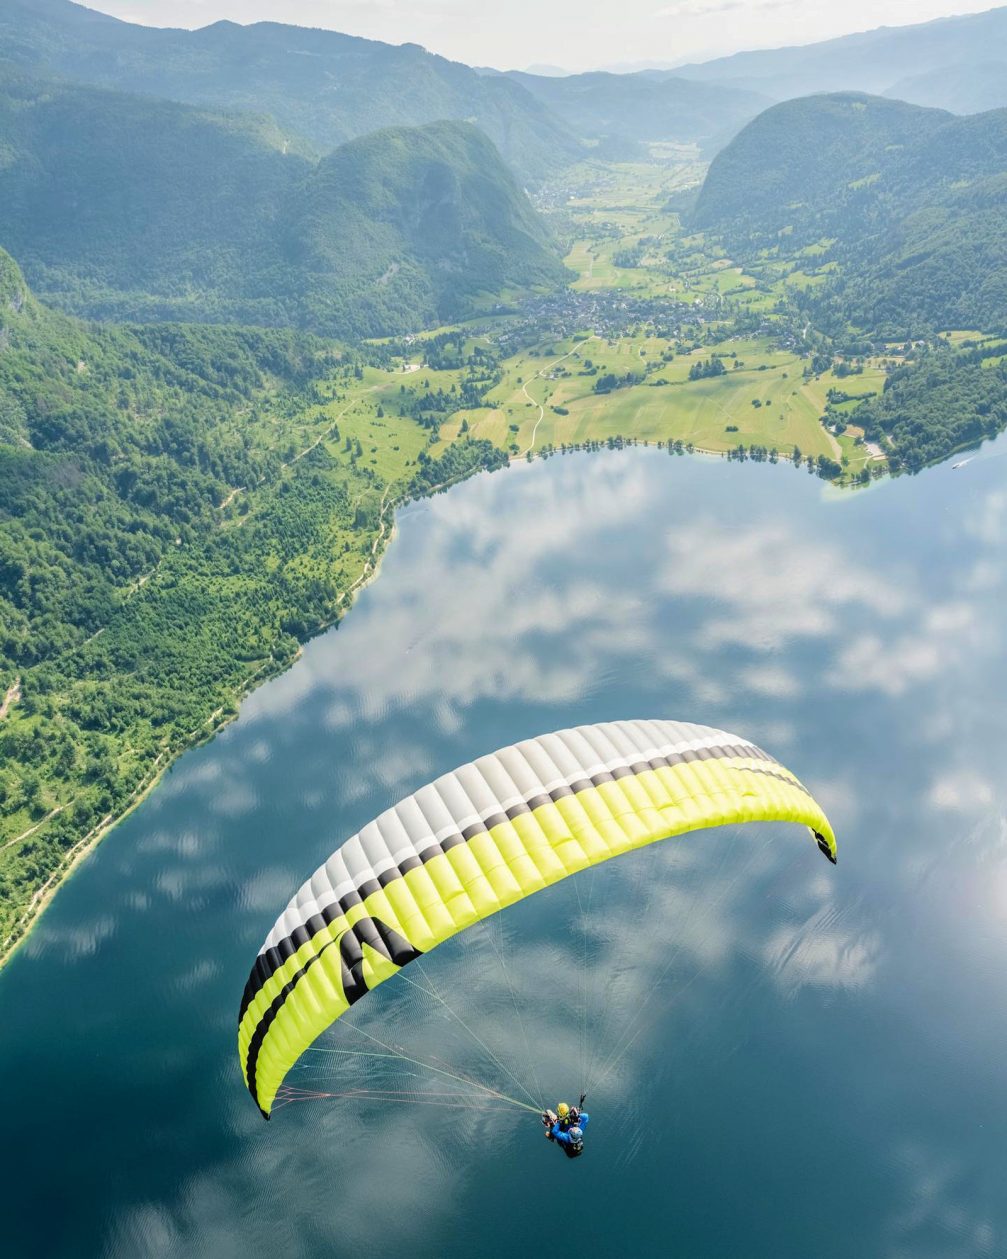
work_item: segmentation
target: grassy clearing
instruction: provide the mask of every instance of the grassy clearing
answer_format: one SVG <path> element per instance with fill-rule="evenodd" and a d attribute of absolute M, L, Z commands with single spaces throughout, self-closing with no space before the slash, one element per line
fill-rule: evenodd
<path fill-rule="evenodd" d="M 957 348 L 966 343 L 974 342 L 980 345 L 995 339 L 981 332 L 973 330 L 962 330 L 949 330 L 943 334 L 952 346 Z"/>
<path fill-rule="evenodd" d="M 473 435 L 516 445 L 519 451 L 621 436 L 649 440 L 681 440 L 705 449 L 723 451 L 742 443 L 762 445 L 788 454 L 796 444 L 806 454 L 840 458 L 840 444 L 819 424 L 830 382 L 823 380 L 803 381 L 803 362 L 795 354 L 776 349 L 768 338 L 727 341 L 715 348 L 728 366 L 723 376 L 690 381 L 689 370 L 710 357 L 710 349 L 676 354 L 669 363 L 661 356 L 673 350 L 670 341 L 643 335 L 612 342 L 593 337 L 590 341 L 550 343 L 550 358 L 526 352 L 506 362 L 504 380 L 490 395 L 491 408 L 466 413 Z M 609 374 L 624 376 L 629 372 L 640 373 L 641 383 L 603 393 L 596 392 L 596 381 Z M 456 437 L 461 419 L 453 415 L 441 430 L 445 441 Z"/>

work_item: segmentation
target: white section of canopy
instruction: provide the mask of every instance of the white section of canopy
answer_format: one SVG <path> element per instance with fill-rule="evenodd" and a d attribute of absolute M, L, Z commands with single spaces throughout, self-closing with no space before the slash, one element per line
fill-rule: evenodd
<path fill-rule="evenodd" d="M 323 910 L 329 908 L 363 884 L 393 870 L 435 844 L 532 799 L 595 776 L 656 759 L 727 747 L 757 750 L 749 741 L 720 730 L 690 723 L 655 720 L 632 720 L 581 726 L 541 736 L 499 750 L 444 775 L 393 806 L 345 842 L 300 888 L 275 924 L 259 952 L 263 954 Z"/>

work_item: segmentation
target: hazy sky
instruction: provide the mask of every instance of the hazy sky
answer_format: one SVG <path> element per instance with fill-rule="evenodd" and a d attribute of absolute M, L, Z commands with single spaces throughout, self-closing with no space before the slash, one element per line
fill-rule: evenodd
<path fill-rule="evenodd" d="M 548 63 L 573 70 L 638 62 L 674 62 L 705 58 L 741 49 L 807 42 L 882 25 L 902 25 L 956 13 L 977 12 L 994 7 L 990 0 L 773 0 L 393 0 L 90 0 L 87 6 L 133 21 L 162 26 L 201 27 L 224 17 L 243 24 L 266 19 L 301 25 L 324 27 L 394 43 L 418 42 L 431 50 L 473 64 L 513 69 Z"/>

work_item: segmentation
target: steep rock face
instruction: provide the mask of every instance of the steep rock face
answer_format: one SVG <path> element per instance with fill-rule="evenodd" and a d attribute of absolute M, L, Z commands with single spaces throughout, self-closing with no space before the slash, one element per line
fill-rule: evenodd
<path fill-rule="evenodd" d="M 810 97 L 776 106 L 751 123 L 713 162 L 693 213 L 694 226 L 720 234 L 739 258 L 753 258 L 763 249 L 792 254 L 809 243 L 824 249 L 816 264 L 833 261 L 839 266 L 815 299 L 820 308 L 832 301 L 836 317 L 897 335 L 939 327 L 1004 329 L 1007 324 L 1007 142 L 1007 109 L 964 117 L 855 93 Z"/>
<path fill-rule="evenodd" d="M 482 76 L 466 66 L 429 53 L 413 43 L 395 46 L 333 32 L 264 22 L 248 26 L 223 21 L 197 31 L 157 29 L 115 20 L 62 0 L 0 0 L 0 41 L 5 57 L 25 66 L 57 72 L 79 82 L 210 107 L 270 114 L 288 133 L 306 136 L 320 153 L 375 129 L 401 125 L 418 125 L 442 119 L 472 120 L 486 132 L 523 179 L 534 181 L 581 155 L 579 145 L 565 126 L 520 85 L 504 78 Z"/>

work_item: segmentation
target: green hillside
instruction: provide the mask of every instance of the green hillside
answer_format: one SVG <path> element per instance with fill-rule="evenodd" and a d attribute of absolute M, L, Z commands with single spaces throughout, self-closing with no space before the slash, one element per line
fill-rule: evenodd
<path fill-rule="evenodd" d="M 846 93 L 806 97 L 772 106 L 751 122 L 711 164 L 692 215 L 698 227 L 772 239 L 785 230 L 797 246 L 855 225 L 860 229 L 878 206 L 881 172 L 889 173 L 907 149 L 924 142 L 951 118 L 949 114 L 883 98 Z"/>
<path fill-rule="evenodd" d="M 1007 321 L 1007 221 L 1002 210 L 1007 184 L 1007 110 L 959 118 L 943 112 L 857 94 L 809 97 L 772 107 L 750 124 L 713 162 L 692 214 L 693 225 L 721 236 L 739 259 L 795 258 L 810 251 L 821 282 L 804 293 L 805 306 L 834 329 L 851 324 L 889 338 L 921 335 L 938 328 L 1002 329 Z"/>
<path fill-rule="evenodd" d="M 431 54 L 414 44 L 395 46 L 327 31 L 264 22 L 245 27 L 226 21 L 195 31 L 160 29 L 120 21 L 63 0 L 0 0 L 0 46 L 3 56 L 26 66 L 55 72 L 79 82 L 210 107 L 270 114 L 288 133 L 305 135 L 321 153 L 374 129 L 452 119 L 472 121 L 488 134 L 522 178 L 537 181 L 578 156 L 579 148 L 569 131 L 520 85 L 504 78 L 484 78 L 468 67 Z"/>
<path fill-rule="evenodd" d="M 291 150 L 275 124 L 247 116 L 212 113 L 177 104 L 53 82 L 0 66 L 0 243 L 21 261 L 34 288 L 72 309 L 97 315 L 142 318 L 234 318 L 265 323 L 285 322 L 283 310 L 261 310 L 246 279 L 249 257 L 263 258 L 272 226 L 284 213 L 294 188 L 312 174 L 313 162 Z"/>
<path fill-rule="evenodd" d="M 0 243 L 15 253 L 37 292 L 74 313 L 113 319 L 222 321 L 308 327 L 327 334 L 376 335 L 408 330 L 455 316 L 502 290 L 558 282 L 563 274 L 545 229 L 488 138 L 473 125 L 456 121 L 382 132 L 351 142 L 317 164 L 268 121 L 41 79 L 9 68 L 0 69 Z"/>
<path fill-rule="evenodd" d="M 4 417 L 0 478 L 0 545 L 4 552 L 0 597 L 4 661 L 9 670 L 28 667 L 77 646 L 104 623 L 116 603 L 115 591 L 140 577 L 177 545 L 187 545 L 217 517 L 217 507 L 233 485 L 255 484 L 274 470 L 279 458 L 249 440 L 256 423 L 237 424 L 235 413 L 284 382 L 291 387 L 315 374 L 322 345 L 284 331 L 193 327 L 125 328 L 83 325 L 35 302 L 11 258 L 0 250 L 0 416 Z"/>
<path fill-rule="evenodd" d="M 301 641 L 339 618 L 380 553 L 395 501 L 507 461 L 490 443 L 462 438 L 449 444 L 404 412 L 427 399 L 393 387 L 399 415 L 385 417 L 361 363 L 343 350 L 294 332 L 190 325 L 88 326 L 35 302 L 9 255 L 0 251 L 0 958 L 4 957 L 69 864 L 193 741 L 208 737 L 232 715 L 246 689 L 292 663 Z"/>
<path fill-rule="evenodd" d="M 565 276 L 543 222 L 503 165 L 489 140 L 472 125 L 445 122 L 412 129 L 390 129 L 350 142 L 322 161 L 300 190 L 286 238 L 290 265 L 304 278 L 306 322 L 311 326 L 334 329 L 352 326 L 359 335 L 375 335 L 389 329 L 411 331 L 421 322 L 448 321 L 467 313 L 477 301 L 511 287 L 558 284 Z"/>

